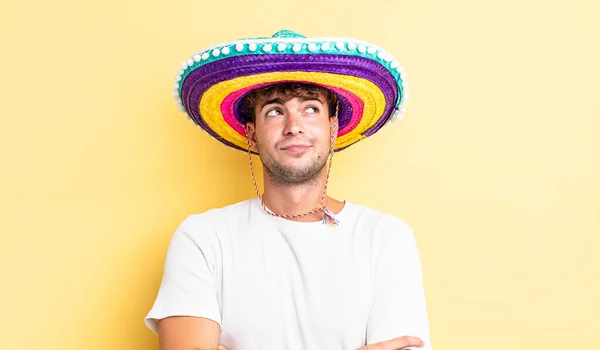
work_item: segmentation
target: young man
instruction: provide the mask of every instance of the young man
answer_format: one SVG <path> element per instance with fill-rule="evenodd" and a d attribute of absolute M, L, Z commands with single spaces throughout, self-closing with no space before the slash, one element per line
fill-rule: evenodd
<path fill-rule="evenodd" d="M 350 39 L 309 39 L 289 31 L 280 31 L 271 38 L 246 39 L 218 45 L 203 51 L 183 63 L 176 84 L 176 95 L 181 107 L 200 127 L 225 144 L 248 152 L 257 198 L 187 217 L 173 235 L 166 259 L 163 278 L 156 300 L 146 319 L 148 327 L 158 333 L 161 350 L 225 349 L 229 350 L 280 349 L 328 349 L 392 350 L 413 347 L 431 348 L 419 253 L 411 228 L 399 218 L 347 201 L 336 200 L 326 194 L 333 154 L 376 132 L 402 110 L 406 95 L 406 86 L 401 68 L 389 54 L 373 45 Z M 263 195 L 259 191 L 252 166 L 252 154 L 260 155 L 264 171 Z"/>

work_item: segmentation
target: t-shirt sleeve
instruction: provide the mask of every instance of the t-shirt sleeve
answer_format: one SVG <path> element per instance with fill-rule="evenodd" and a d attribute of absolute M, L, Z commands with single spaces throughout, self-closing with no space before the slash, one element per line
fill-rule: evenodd
<path fill-rule="evenodd" d="M 191 215 L 183 221 L 172 236 L 167 252 L 164 267 L 162 280 L 154 304 L 145 319 L 145 323 L 152 331 L 157 332 L 158 320 L 171 316 L 193 316 L 211 319 L 221 325 L 221 317 L 217 294 L 217 273 L 218 269 L 216 262 L 220 253 L 218 242 L 210 226 L 202 220 Z"/>
<path fill-rule="evenodd" d="M 430 331 L 424 290 L 420 257 L 412 229 L 400 220 L 394 227 L 384 241 L 375 264 L 374 285 L 374 292 L 367 325 L 367 345 L 391 339 L 402 336 L 415 336 L 426 342 L 422 350 L 431 350 Z"/>

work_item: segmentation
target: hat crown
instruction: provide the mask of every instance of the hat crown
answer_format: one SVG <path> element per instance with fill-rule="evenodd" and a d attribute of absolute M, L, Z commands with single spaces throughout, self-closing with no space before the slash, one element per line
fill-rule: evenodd
<path fill-rule="evenodd" d="M 298 33 L 291 30 L 287 30 L 285 29 L 277 32 L 271 37 L 276 38 L 307 38 L 303 35 Z"/>

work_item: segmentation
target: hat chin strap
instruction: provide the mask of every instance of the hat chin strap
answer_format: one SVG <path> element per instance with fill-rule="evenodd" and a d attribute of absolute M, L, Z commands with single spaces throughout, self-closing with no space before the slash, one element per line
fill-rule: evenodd
<path fill-rule="evenodd" d="M 327 170 L 327 176 L 319 207 L 306 213 L 290 215 L 286 214 L 281 215 L 274 212 L 267 208 L 262 197 L 259 192 L 252 161 L 251 145 L 250 138 L 246 134 L 248 141 L 248 152 L 250 169 L 255 190 L 257 197 L 260 201 L 263 208 L 266 213 L 273 216 L 288 219 L 297 218 L 312 215 L 318 213 L 323 213 L 323 224 L 328 224 L 334 226 L 338 226 L 340 223 L 335 216 L 325 205 L 325 201 L 332 165 L 336 139 L 338 128 L 338 121 L 337 117 L 338 113 L 338 106 L 336 106 L 335 122 L 332 126 L 331 135 L 331 144 L 328 169 Z"/>

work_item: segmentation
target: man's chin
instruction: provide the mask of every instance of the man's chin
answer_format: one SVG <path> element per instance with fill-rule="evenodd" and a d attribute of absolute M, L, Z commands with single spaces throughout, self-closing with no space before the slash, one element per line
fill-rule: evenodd
<path fill-rule="evenodd" d="M 312 181 L 319 177 L 323 167 L 316 169 L 314 160 L 308 159 L 291 159 L 289 158 L 285 160 L 277 162 L 277 164 L 272 167 L 267 167 L 267 171 L 271 174 L 272 178 L 277 182 L 288 185 L 307 183 Z"/>
<path fill-rule="evenodd" d="M 304 169 L 310 168 L 312 161 L 307 158 L 303 156 L 297 157 L 291 157 L 290 157 L 279 162 L 280 167 L 288 172 L 293 173 L 300 173 L 304 172 Z"/>

